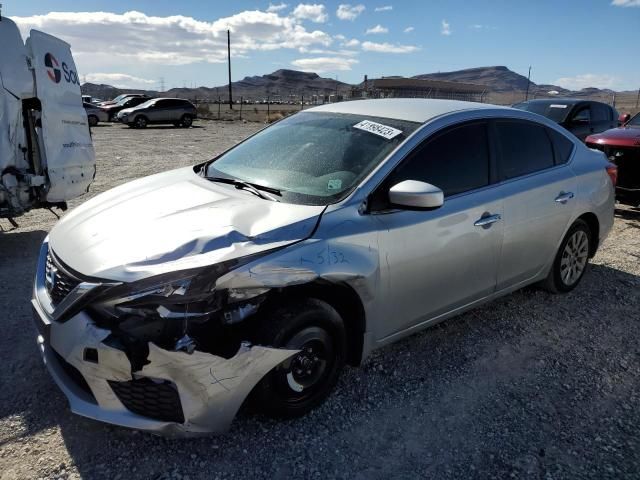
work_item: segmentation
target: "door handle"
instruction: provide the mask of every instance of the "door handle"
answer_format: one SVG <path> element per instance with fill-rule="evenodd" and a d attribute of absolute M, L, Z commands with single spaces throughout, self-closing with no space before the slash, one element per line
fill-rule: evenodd
<path fill-rule="evenodd" d="M 555 198 L 555 202 L 563 204 L 566 204 L 568 200 L 573 199 L 574 197 L 574 193 L 572 192 L 565 192 L 567 193 L 562 193 Z"/>
<path fill-rule="evenodd" d="M 495 215 L 490 215 L 484 216 L 479 219 L 475 222 L 474 221 L 474 226 L 485 227 L 485 226 L 489 226 L 494 223 L 502 219 L 500 214 L 493 214 Z"/>

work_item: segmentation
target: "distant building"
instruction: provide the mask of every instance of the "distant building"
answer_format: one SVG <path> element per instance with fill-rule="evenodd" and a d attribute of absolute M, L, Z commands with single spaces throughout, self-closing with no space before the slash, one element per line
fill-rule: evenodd
<path fill-rule="evenodd" d="M 487 92 L 487 86 L 468 83 L 436 80 L 407 78 L 401 77 L 384 77 L 377 79 L 368 79 L 366 75 L 364 81 L 351 89 L 351 98 L 433 98 L 470 101 L 482 102 Z"/>

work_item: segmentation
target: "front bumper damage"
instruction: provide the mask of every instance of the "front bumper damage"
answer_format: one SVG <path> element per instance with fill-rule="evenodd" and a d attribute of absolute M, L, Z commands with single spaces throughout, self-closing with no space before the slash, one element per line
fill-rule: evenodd
<path fill-rule="evenodd" d="M 189 436 L 223 432 L 227 430 L 241 405 L 256 384 L 274 367 L 294 355 L 298 351 L 272 348 L 242 343 L 233 357 L 226 358 L 197 350 L 191 353 L 166 350 L 149 341 L 147 363 L 135 372 L 126 353 L 109 342 L 112 331 L 97 326 L 86 312 L 82 311 L 63 322 L 56 321 L 51 314 L 52 308 L 44 284 L 44 273 L 39 262 L 32 303 L 35 323 L 39 333 L 38 343 L 44 362 L 53 378 L 68 399 L 72 411 L 77 414 L 100 421 L 169 436 Z"/>

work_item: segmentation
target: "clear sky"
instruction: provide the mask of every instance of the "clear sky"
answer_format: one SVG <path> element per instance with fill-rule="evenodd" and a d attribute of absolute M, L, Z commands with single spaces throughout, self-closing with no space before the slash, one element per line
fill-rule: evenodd
<path fill-rule="evenodd" d="M 177 86 L 213 86 L 226 84 L 226 29 L 232 29 L 232 79 L 236 81 L 246 76 L 266 74 L 281 68 L 311 71 L 351 83 L 360 82 L 366 73 L 371 78 L 386 75 L 411 75 L 491 65 L 504 65 L 525 76 L 531 64 L 533 82 L 556 84 L 566 88 L 577 89 L 591 86 L 619 90 L 640 89 L 640 0 L 511 0 L 423 1 L 387 0 L 344 3 L 331 1 L 301 3 L 289 1 L 249 1 L 139 0 L 135 1 L 61 0 L 3 0 L 3 14 L 16 20 L 24 34 L 31 28 L 37 28 L 61 37 L 71 44 L 82 79 L 130 87 L 158 88 L 163 77 L 166 88 Z"/>

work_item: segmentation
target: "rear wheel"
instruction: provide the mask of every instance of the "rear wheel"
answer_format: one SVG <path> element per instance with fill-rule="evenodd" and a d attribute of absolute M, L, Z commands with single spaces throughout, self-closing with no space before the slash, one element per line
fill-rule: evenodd
<path fill-rule="evenodd" d="M 556 256 L 552 267 L 547 278 L 544 283 L 544 287 L 548 290 L 555 293 L 562 292 L 568 292 L 574 289 L 579 283 L 586 270 L 591 249 L 592 236 L 591 231 L 587 223 L 582 220 L 577 220 L 571 227 L 565 236 L 561 244 Z"/>
<path fill-rule="evenodd" d="M 255 343 L 278 348 L 300 350 L 297 354 L 276 367 L 261 380 L 252 393 L 254 404 L 261 411 L 272 416 L 288 418 L 297 417 L 305 414 L 323 402 L 333 389 L 344 365 L 346 346 L 345 332 L 342 320 L 336 310 L 326 303 L 316 299 L 307 299 L 292 302 L 285 306 L 278 307 L 258 320 L 259 324 L 255 336 Z"/>
<path fill-rule="evenodd" d="M 146 128 L 148 122 L 146 117 L 145 117 L 141 115 L 135 118 L 134 124 L 136 128 Z"/>
<path fill-rule="evenodd" d="M 97 125 L 99 121 L 98 117 L 94 115 L 90 115 L 89 114 L 88 119 L 89 126 L 93 127 Z"/>

